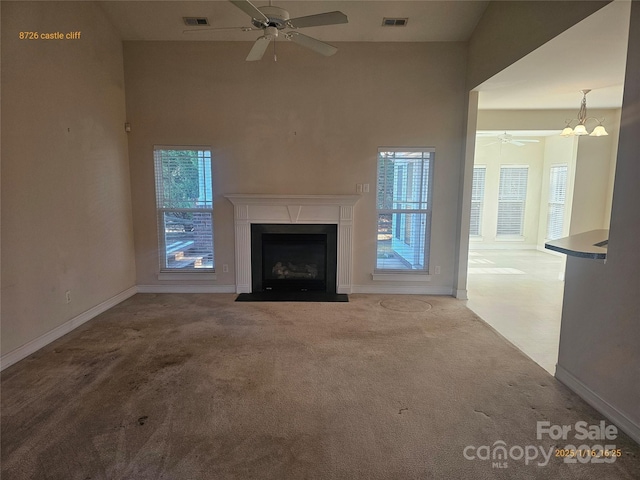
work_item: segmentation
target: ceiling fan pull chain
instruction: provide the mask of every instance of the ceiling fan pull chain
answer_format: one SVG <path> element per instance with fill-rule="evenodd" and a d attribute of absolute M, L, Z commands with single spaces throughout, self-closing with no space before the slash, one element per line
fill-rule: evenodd
<path fill-rule="evenodd" d="M 276 43 L 277 43 L 275 39 L 274 38 L 273 45 L 273 50 L 274 58 L 274 62 L 277 62 L 276 47 Z"/>

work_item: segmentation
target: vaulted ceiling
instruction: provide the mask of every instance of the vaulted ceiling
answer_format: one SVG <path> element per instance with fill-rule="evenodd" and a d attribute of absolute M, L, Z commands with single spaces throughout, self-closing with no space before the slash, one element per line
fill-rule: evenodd
<path fill-rule="evenodd" d="M 592 90 L 588 97 L 589 108 L 615 108 L 621 106 L 630 2 L 621 0 L 613 2 L 503 71 L 479 87 L 481 109 L 511 109 L 578 108 L 581 98 L 580 90 L 587 88 Z M 437 1 L 426 0 L 286 1 L 273 0 L 273 4 L 286 9 L 292 17 L 310 15 L 338 9 L 348 16 L 349 24 L 305 28 L 304 33 L 326 42 L 437 42 L 469 40 L 488 3 L 484 1 L 463 1 L 459 0 Z M 261 32 L 236 30 L 219 30 L 184 33 L 191 28 L 183 23 L 183 17 L 207 17 L 211 27 L 239 27 L 251 25 L 249 16 L 226 0 L 207 1 L 106 1 L 98 2 L 122 35 L 123 40 L 216 41 L 254 41 Z M 409 18 L 406 27 L 382 27 L 383 17 Z M 256 7 L 269 5 L 268 1 L 255 0 Z"/>
<path fill-rule="evenodd" d="M 399 1 L 367 1 L 363 0 L 349 1 L 287 1 L 273 0 L 273 5 L 286 9 L 292 18 L 337 10 L 346 14 L 349 20 L 347 25 L 313 27 L 305 29 L 305 33 L 327 42 L 359 41 L 366 42 L 419 42 L 464 41 L 468 40 L 489 1 L 431 1 L 425 0 Z M 107 1 L 99 3 L 120 31 L 124 40 L 191 40 L 214 41 L 218 40 L 251 41 L 257 37 L 256 32 L 248 32 L 223 30 L 204 32 L 196 34 L 182 34 L 186 27 L 182 18 L 188 16 L 207 17 L 211 27 L 232 27 L 251 26 L 249 16 L 226 0 L 205 1 Z M 382 27 L 382 17 L 401 17 L 409 19 L 405 27 Z M 269 1 L 255 0 L 254 4 L 258 7 L 269 5 Z"/>

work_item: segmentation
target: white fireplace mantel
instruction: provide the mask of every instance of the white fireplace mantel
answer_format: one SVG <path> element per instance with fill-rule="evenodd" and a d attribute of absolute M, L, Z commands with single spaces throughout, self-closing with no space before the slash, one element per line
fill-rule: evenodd
<path fill-rule="evenodd" d="M 337 293 L 351 293 L 352 285 L 352 267 L 354 207 L 361 195 L 285 195 L 263 194 L 230 194 L 225 196 L 234 206 L 236 287 L 236 293 L 250 293 L 252 288 L 251 269 L 251 224 L 338 224 L 337 281 Z"/>

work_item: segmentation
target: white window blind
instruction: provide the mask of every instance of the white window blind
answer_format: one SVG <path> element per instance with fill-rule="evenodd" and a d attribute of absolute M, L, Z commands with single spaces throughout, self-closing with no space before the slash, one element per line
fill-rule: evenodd
<path fill-rule="evenodd" d="M 497 229 L 497 236 L 522 236 L 523 232 L 524 218 L 528 176 L 528 166 L 518 166 L 502 165 L 500 171 Z"/>
<path fill-rule="evenodd" d="M 160 260 L 160 270 L 177 270 L 184 271 L 206 269 L 211 272 L 214 268 L 213 241 L 213 203 L 211 159 L 211 152 L 209 148 L 199 147 L 175 147 L 155 146 L 154 157 Z"/>
<path fill-rule="evenodd" d="M 470 228 L 470 236 L 480 236 L 482 229 L 482 214 L 483 210 L 485 186 L 486 170 L 486 166 L 474 166 L 473 174 L 472 189 Z"/>
<path fill-rule="evenodd" d="M 434 155 L 434 148 L 380 148 L 378 154 L 377 215 L 377 256 L 376 269 L 387 271 L 405 271 L 409 270 L 428 271 L 428 260 L 431 214 L 431 203 L 432 167 Z"/>
<path fill-rule="evenodd" d="M 546 238 L 552 240 L 560 238 L 563 234 L 565 205 L 566 199 L 567 177 L 568 168 L 567 164 L 551 165 L 550 173 L 548 207 L 547 233 Z"/>

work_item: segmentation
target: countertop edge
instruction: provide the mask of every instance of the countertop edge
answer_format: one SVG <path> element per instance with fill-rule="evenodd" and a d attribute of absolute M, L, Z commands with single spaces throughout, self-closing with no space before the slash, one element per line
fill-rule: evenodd
<path fill-rule="evenodd" d="M 608 240 L 609 231 L 604 229 L 594 230 L 550 241 L 545 243 L 545 248 L 571 256 L 599 260 L 605 260 L 607 255 L 607 247 L 599 245 Z"/>

